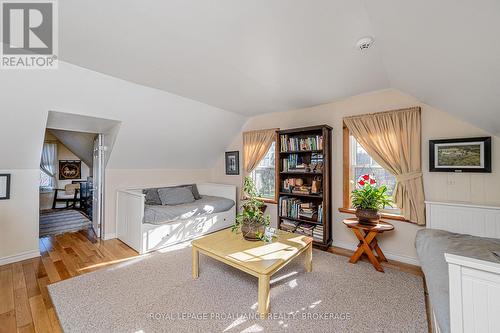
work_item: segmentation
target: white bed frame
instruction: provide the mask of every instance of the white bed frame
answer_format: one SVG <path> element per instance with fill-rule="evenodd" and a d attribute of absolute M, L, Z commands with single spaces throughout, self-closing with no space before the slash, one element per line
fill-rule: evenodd
<path fill-rule="evenodd" d="M 449 274 L 450 316 L 451 333 L 474 332 L 500 332 L 500 262 L 497 263 L 446 253 L 445 258 L 448 264 Z M 500 207 L 494 206 L 485 206 L 455 203 L 433 202 L 426 202 L 427 228 L 438 229 L 482 237 L 495 238 L 500 238 Z M 433 312 L 433 332 L 440 332 L 435 317 Z"/>
<path fill-rule="evenodd" d="M 229 210 L 224 212 L 186 219 L 181 220 L 159 225 L 143 223 L 145 203 L 145 194 L 141 193 L 143 188 L 136 188 L 132 189 L 123 189 L 117 191 L 116 213 L 117 237 L 140 254 L 156 250 L 202 236 L 203 235 L 226 228 L 234 224 L 236 213 L 236 205 Z M 227 198 L 236 202 L 236 187 L 232 185 L 227 185 L 211 183 L 196 184 L 200 195 L 206 195 L 217 196 Z M 160 185 L 156 187 L 176 186 L 174 185 Z"/>

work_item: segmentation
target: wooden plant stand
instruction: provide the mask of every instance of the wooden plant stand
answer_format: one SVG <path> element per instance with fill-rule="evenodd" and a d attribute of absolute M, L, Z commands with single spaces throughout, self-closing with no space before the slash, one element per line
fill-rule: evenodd
<path fill-rule="evenodd" d="M 366 254 L 369 260 L 376 270 L 383 273 L 384 271 L 380 263 L 382 261 L 388 262 L 378 244 L 377 235 L 386 231 L 390 231 L 394 229 L 394 226 L 388 222 L 381 220 L 375 225 L 360 224 L 356 217 L 349 219 L 345 219 L 343 222 L 347 227 L 351 229 L 359 241 L 357 249 L 351 257 L 349 261 L 351 263 L 356 263 L 364 253 Z M 373 250 L 378 255 L 374 256 Z"/>

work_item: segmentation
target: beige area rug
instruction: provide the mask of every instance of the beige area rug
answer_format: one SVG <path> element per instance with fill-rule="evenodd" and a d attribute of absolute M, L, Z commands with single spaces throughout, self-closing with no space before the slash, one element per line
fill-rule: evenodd
<path fill-rule="evenodd" d="M 279 331 L 302 332 L 427 332 L 423 282 L 421 277 L 387 268 L 385 273 L 379 273 L 368 263 L 348 264 L 348 258 L 314 250 L 313 255 L 313 272 L 306 273 L 303 266 L 303 258 L 299 257 L 275 275 L 271 281 L 271 314 L 274 318 L 263 320 L 256 318 L 257 302 L 257 279 L 200 254 L 200 276 L 198 280 L 191 280 L 191 248 L 182 249 L 140 257 L 105 269 L 66 280 L 49 286 L 49 291 L 62 326 L 65 332 L 271 332 Z"/>

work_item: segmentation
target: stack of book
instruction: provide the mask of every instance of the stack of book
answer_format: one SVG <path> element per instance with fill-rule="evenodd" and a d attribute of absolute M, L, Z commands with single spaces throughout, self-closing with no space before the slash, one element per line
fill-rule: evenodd
<path fill-rule="evenodd" d="M 313 230 L 313 231 L 312 235 L 314 240 L 321 242 L 323 241 L 323 226 L 317 225 Z"/>
<path fill-rule="evenodd" d="M 319 135 L 314 136 L 302 137 L 290 137 L 287 135 L 281 135 L 280 139 L 281 141 L 282 152 L 293 151 L 302 151 L 319 150 L 323 150 L 323 137 Z"/>
<path fill-rule="evenodd" d="M 295 198 L 285 197 L 280 197 L 279 202 L 279 215 L 281 216 L 293 218 L 298 218 L 299 216 L 300 207 L 301 201 Z"/>
<path fill-rule="evenodd" d="M 299 218 L 303 218 L 311 220 L 313 220 L 316 214 L 317 214 L 317 210 L 316 210 L 311 202 L 307 202 L 309 203 L 301 203 L 300 205 Z"/>
<path fill-rule="evenodd" d="M 313 224 L 305 223 L 301 223 L 297 228 L 295 232 L 301 234 L 313 237 L 313 231 L 315 226 Z"/>
<path fill-rule="evenodd" d="M 291 233 L 295 232 L 299 223 L 297 222 L 285 219 L 283 219 L 280 225 L 280 229 L 285 230 L 283 231 L 293 232 Z"/>
<path fill-rule="evenodd" d="M 286 158 L 285 158 L 282 160 L 283 166 L 282 170 L 284 171 L 288 171 L 291 169 L 296 169 L 296 168 L 299 163 L 299 158 L 298 154 L 291 154 Z"/>
<path fill-rule="evenodd" d="M 310 194 L 311 192 L 311 186 L 301 185 L 303 186 L 294 186 L 292 189 L 292 193 L 297 194 Z"/>

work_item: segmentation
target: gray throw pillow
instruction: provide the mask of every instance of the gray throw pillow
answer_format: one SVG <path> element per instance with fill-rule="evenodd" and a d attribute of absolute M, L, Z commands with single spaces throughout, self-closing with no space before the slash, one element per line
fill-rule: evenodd
<path fill-rule="evenodd" d="M 196 201 L 191 190 L 189 187 L 172 187 L 170 188 L 162 188 L 158 189 L 158 192 L 162 205 L 177 205 L 186 203 L 190 203 Z"/>
<path fill-rule="evenodd" d="M 162 205 L 162 203 L 158 193 L 158 188 L 150 188 L 146 189 L 143 189 L 143 194 L 145 194 L 145 204 L 150 205 Z"/>
<path fill-rule="evenodd" d="M 191 187 L 191 190 L 195 199 L 197 200 L 201 199 L 201 195 L 200 195 L 196 184 L 190 184 L 192 185 L 187 185 Z"/>

